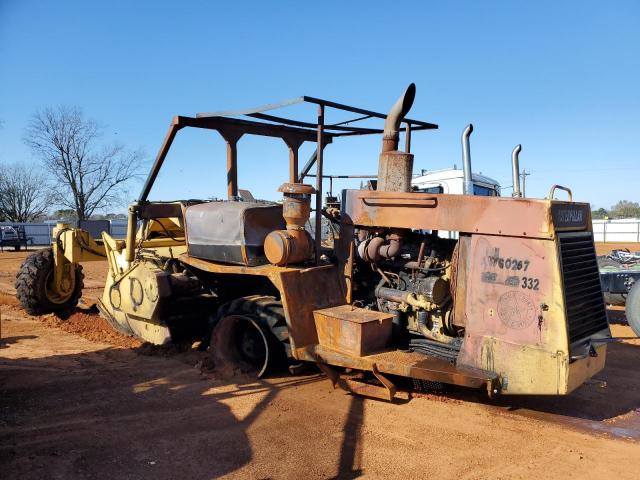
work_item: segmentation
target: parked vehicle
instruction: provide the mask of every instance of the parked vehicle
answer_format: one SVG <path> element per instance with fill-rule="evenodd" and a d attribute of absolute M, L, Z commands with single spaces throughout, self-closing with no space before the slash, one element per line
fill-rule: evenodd
<path fill-rule="evenodd" d="M 26 237 L 25 231 L 23 226 L 16 227 L 12 226 L 8 226 L 0 226 L 0 251 L 3 251 L 4 247 L 14 247 L 14 251 L 20 251 L 22 247 L 27 248 L 28 243 L 32 241 L 31 237 Z"/>
<path fill-rule="evenodd" d="M 598 257 L 599 272 L 605 301 L 610 305 L 625 306 L 627 321 L 635 333 L 640 336 L 640 252 L 631 252 L 627 250 L 614 250 L 605 256 Z"/>

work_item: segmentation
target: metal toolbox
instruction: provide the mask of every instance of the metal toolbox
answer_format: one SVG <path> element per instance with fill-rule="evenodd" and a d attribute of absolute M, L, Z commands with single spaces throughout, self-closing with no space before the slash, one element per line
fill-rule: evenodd
<path fill-rule="evenodd" d="M 347 354 L 357 356 L 366 356 L 380 351 L 386 348 L 391 338 L 393 316 L 389 314 L 355 307 L 349 305 L 338 306 L 314 311 L 314 318 L 320 345 L 327 348 Z"/>

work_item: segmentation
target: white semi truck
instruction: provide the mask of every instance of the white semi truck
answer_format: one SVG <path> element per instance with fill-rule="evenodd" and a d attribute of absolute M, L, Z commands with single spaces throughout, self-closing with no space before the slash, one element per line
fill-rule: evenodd
<path fill-rule="evenodd" d="M 418 192 L 440 194 L 464 194 L 464 170 L 455 168 L 430 171 L 425 171 L 420 175 L 413 178 L 412 183 L 414 191 Z M 499 181 L 478 173 L 472 173 L 473 195 L 482 196 L 500 196 L 500 186 Z"/>

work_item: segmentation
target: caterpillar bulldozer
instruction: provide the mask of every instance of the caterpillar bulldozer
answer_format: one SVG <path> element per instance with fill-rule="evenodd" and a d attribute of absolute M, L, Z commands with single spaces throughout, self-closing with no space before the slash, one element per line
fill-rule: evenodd
<path fill-rule="evenodd" d="M 438 125 L 406 117 L 415 99 L 415 85 L 411 84 L 386 114 L 307 96 L 253 109 L 174 117 L 138 200 L 129 206 L 126 239 L 117 240 L 105 233 L 97 240 L 82 230 L 59 223 L 51 249 L 40 250 L 27 259 L 17 277 L 17 298 L 32 315 L 74 309 L 83 289 L 82 263 L 105 260 L 109 267 L 103 294 L 96 307 L 115 329 L 154 344 L 205 338 L 215 366 L 263 376 L 283 365 L 310 362 L 319 366 L 334 386 L 363 395 L 392 400 L 405 381 L 436 382 L 486 390 L 490 396 L 516 394 L 568 394 L 604 368 L 609 330 L 599 277 L 588 203 L 573 202 L 569 190 L 555 185 L 546 199 L 517 198 L 446 194 L 412 191 L 411 135 L 418 131 L 436 129 Z M 218 131 L 226 143 L 228 200 L 148 201 L 148 196 L 176 135 L 184 128 Z M 383 135 L 375 189 L 344 190 L 337 205 L 322 206 L 324 149 L 336 140 L 361 135 Z M 237 143 L 245 134 L 281 138 L 288 149 L 289 179 L 279 187 L 280 202 L 257 201 L 237 187 Z M 312 104 L 318 115 L 311 123 L 274 115 L 271 110 L 295 104 Z M 312 157 L 300 168 L 297 154 L 304 141 L 316 144 Z M 343 121 L 326 122 L 326 113 L 351 116 Z M 554 200 L 557 189 L 568 190 L 569 200 Z M 437 235 L 442 231 L 459 233 L 453 239 Z M 468 161 L 468 134 L 463 139 L 463 151 Z M 332 242 L 322 236 L 328 226 Z M 315 185 L 304 181 L 314 177 Z"/>

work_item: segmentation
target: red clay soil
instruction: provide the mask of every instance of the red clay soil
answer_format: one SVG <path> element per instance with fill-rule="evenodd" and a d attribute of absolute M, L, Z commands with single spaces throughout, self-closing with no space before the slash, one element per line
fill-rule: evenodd
<path fill-rule="evenodd" d="M 106 271 L 106 262 L 92 262 L 84 264 L 85 286 L 79 308 L 67 318 L 63 319 L 53 314 L 50 314 L 34 317 L 47 326 L 56 328 L 85 338 L 91 341 L 105 343 L 122 348 L 134 348 L 142 346 L 142 342 L 132 337 L 123 335 L 116 331 L 91 307 L 102 293 Z M 19 303 L 15 296 L 15 289 L 13 284 L 17 272 L 25 258 L 32 252 L 5 252 L 0 255 L 0 306 L 4 306 L 3 311 L 8 309 L 19 311 Z"/>
<path fill-rule="evenodd" d="M 64 321 L 54 316 L 29 317 L 17 305 L 10 288 L 21 258 L 10 252 L 14 258 L 0 257 L 0 308 L 2 315 L 0 347 L 0 479 L 133 479 L 292 478 L 431 478 L 446 479 L 613 478 L 619 480 L 640 478 L 640 339 L 609 344 L 606 369 L 567 397 L 504 397 L 490 401 L 484 392 L 451 388 L 443 394 L 421 394 L 394 404 L 352 396 L 331 388 L 327 380 L 313 371 L 303 376 L 280 375 L 264 380 L 241 378 L 219 379 L 200 369 L 206 355 L 188 347 L 154 348 L 114 332 L 104 320 L 88 309 L 104 278 L 104 265 L 85 269 L 94 288 L 84 299 L 83 308 Z M 610 312 L 614 336 L 630 336 L 621 308 Z"/>
<path fill-rule="evenodd" d="M 45 315 L 39 318 L 45 325 L 59 328 L 64 331 L 81 336 L 91 341 L 110 344 L 118 347 L 131 348 L 139 347 L 142 342 L 134 338 L 120 334 L 111 327 L 108 322 L 95 312 L 88 313 L 80 311 L 77 311 L 67 318 L 62 319 L 53 314 Z"/>

